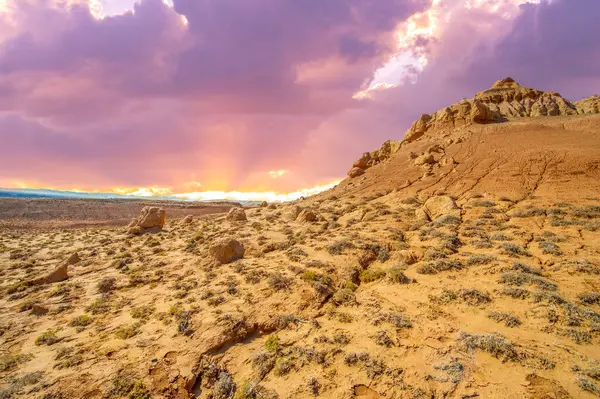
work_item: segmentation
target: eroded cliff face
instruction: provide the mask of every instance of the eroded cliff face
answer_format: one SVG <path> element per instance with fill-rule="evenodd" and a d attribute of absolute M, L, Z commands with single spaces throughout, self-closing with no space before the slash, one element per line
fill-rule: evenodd
<path fill-rule="evenodd" d="M 413 142 L 429 132 L 446 132 L 466 126 L 477 124 L 500 123 L 519 118 L 549 116 L 572 115 L 598 113 L 600 101 L 600 96 L 593 96 L 576 103 L 571 102 L 555 92 L 546 92 L 535 89 L 522 87 L 513 78 L 505 78 L 494 83 L 490 89 L 477 93 L 472 99 L 465 99 L 431 114 L 423 114 L 419 119 L 415 121 L 405 134 L 404 139 L 398 142 L 390 141 L 385 142 L 380 149 L 367 153 L 354 163 L 352 169 L 347 173 L 351 177 L 361 176 L 367 169 L 388 159 L 405 142 Z"/>

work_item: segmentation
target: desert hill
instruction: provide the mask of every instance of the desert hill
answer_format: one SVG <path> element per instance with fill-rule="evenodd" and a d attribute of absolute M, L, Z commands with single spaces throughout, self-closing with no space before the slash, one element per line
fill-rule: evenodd
<path fill-rule="evenodd" d="M 402 141 L 390 141 L 356 162 L 349 177 L 330 191 L 292 203 L 233 209 L 227 213 L 172 218 L 157 208 L 147 209 L 132 224 L 145 228 L 103 227 L 80 229 L 33 228 L 0 230 L 0 312 L 0 398 L 205 398 L 222 399 L 285 398 L 592 398 L 600 396 L 600 115 L 594 114 L 594 98 L 574 104 L 556 94 L 523 88 L 506 78 L 479 95 L 417 120 Z"/>

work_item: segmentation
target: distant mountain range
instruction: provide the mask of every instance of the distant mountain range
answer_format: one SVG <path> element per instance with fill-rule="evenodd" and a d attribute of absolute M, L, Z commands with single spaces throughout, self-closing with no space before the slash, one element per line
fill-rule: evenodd
<path fill-rule="evenodd" d="M 65 199 L 127 199 L 138 200 L 142 199 L 178 201 L 201 202 L 219 202 L 222 200 L 212 200 L 208 201 L 198 200 L 189 200 L 171 196 L 130 196 L 111 193 L 94 193 L 67 191 L 44 189 L 10 189 L 0 188 L 0 198 L 42 198 Z M 261 201 L 235 201 L 245 206 L 259 204 Z"/>

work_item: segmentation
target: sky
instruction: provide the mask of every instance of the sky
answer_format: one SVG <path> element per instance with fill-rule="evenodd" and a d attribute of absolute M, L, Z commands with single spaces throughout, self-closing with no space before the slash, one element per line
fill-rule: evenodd
<path fill-rule="evenodd" d="M 174 195 L 194 199 L 228 196 L 257 199 L 283 199 L 321 191 L 342 179 L 354 160 L 389 139 L 400 140 L 414 119 L 490 87 L 493 82 L 509 75 L 525 86 L 558 92 L 573 101 L 600 92 L 600 0 L 247 0 L 0 0 L 0 188 L 45 188 L 141 195 Z"/>

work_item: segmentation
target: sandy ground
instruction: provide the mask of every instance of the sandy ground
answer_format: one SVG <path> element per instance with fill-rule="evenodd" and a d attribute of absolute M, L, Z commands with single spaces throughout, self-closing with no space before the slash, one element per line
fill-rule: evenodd
<path fill-rule="evenodd" d="M 205 202 L 201 203 L 193 202 L 163 201 L 127 199 L 42 199 L 0 198 L 0 226 L 13 228 L 58 227 L 66 228 L 101 225 L 116 226 L 127 224 L 132 218 L 137 217 L 141 208 L 145 206 L 157 206 L 167 210 L 171 217 L 178 218 L 188 215 L 196 216 L 209 214 L 226 212 L 233 206 L 239 206 L 239 204 L 230 202 Z"/>
<path fill-rule="evenodd" d="M 140 236 L 126 236 L 124 226 L 77 229 L 36 228 L 0 230 L 0 379 L 0 398 L 368 398 L 592 398 L 600 396 L 600 203 L 598 185 L 599 119 L 584 117 L 463 129 L 421 139 L 404 147 L 391 159 L 325 193 L 291 204 L 245 210 L 247 221 L 229 221 L 224 213 L 199 216 L 186 225 L 169 210 L 164 231 Z M 226 237 L 235 239 L 246 248 L 242 258 L 221 264 L 210 251 Z M 35 279 L 68 262 L 68 279 L 59 283 L 31 284 Z M 427 152 L 435 143 L 441 146 L 432 164 L 416 167 L 412 153 Z"/>

